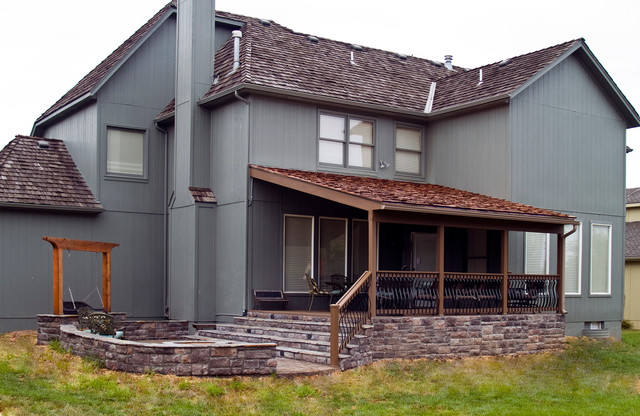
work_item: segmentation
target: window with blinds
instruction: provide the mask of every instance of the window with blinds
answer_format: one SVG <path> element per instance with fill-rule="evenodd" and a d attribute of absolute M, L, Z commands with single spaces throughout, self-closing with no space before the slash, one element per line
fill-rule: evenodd
<path fill-rule="evenodd" d="M 578 225 L 577 230 L 565 239 L 565 263 L 564 267 L 565 289 L 565 294 L 572 295 L 577 295 L 581 293 L 581 265 L 582 261 L 581 257 L 582 247 L 582 229 L 581 225 Z M 565 225 L 565 233 L 572 230 L 572 226 Z"/>
<path fill-rule="evenodd" d="M 346 115 L 326 114 L 320 114 L 319 121 L 319 129 L 318 160 L 320 164 L 336 165 L 346 167 L 373 169 L 374 151 L 374 122 Z"/>
<path fill-rule="evenodd" d="M 590 293 L 593 295 L 611 295 L 611 225 L 597 224 L 592 224 L 591 229 L 591 284 Z"/>
<path fill-rule="evenodd" d="M 421 168 L 422 162 L 422 129 L 418 128 L 413 128 L 402 126 L 396 126 L 396 140 L 395 163 L 395 172 L 402 173 L 420 175 L 422 170 Z"/>
<path fill-rule="evenodd" d="M 549 274 L 549 234 L 528 232 L 525 235 L 525 274 Z"/>
<path fill-rule="evenodd" d="M 284 292 L 308 292 L 308 284 L 303 274 L 310 273 L 313 277 L 313 217 L 301 216 L 285 215 L 284 222 Z"/>
<path fill-rule="evenodd" d="M 145 172 L 144 167 L 144 131 L 115 128 L 109 127 L 107 130 L 107 174 L 111 174 L 137 176 L 143 176 Z"/>

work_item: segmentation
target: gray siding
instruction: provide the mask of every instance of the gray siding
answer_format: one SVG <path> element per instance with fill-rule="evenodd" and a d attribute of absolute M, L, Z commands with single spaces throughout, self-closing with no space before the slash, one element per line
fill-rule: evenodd
<path fill-rule="evenodd" d="M 510 199 L 511 181 L 510 175 L 511 169 L 510 155 L 509 116 L 508 106 L 499 107 L 434 122 L 429 125 L 427 131 L 427 178 L 429 182 L 506 199 Z"/>
<path fill-rule="evenodd" d="M 615 334 L 619 334 L 619 322 L 622 318 L 624 248 L 625 148 L 625 123 L 601 88 L 577 58 L 571 56 L 559 64 L 513 99 L 510 114 L 512 133 L 512 200 L 575 215 L 583 225 L 581 295 L 567 297 L 567 335 L 580 335 L 584 322 L 605 321 Z M 612 224 L 612 296 L 589 297 L 590 265 L 590 229 L 592 223 Z"/>
<path fill-rule="evenodd" d="M 0 227 L 7 238 L 0 239 L 0 249 L 3 254 L 0 264 L 0 332 L 18 328 L 35 327 L 35 314 L 53 312 L 52 288 L 52 248 L 50 244 L 42 240 L 42 236 L 50 236 L 120 243 L 112 252 L 112 311 L 125 311 L 132 318 L 163 317 L 162 263 L 153 259 L 162 258 L 162 238 L 155 230 L 161 230 L 162 217 L 157 215 L 137 215 L 106 212 L 97 216 L 88 216 L 69 214 L 3 210 L 0 216 Z M 75 300 L 82 300 L 97 288 L 102 291 L 101 254 L 72 251 L 64 253 L 63 264 L 64 300 L 71 300 L 68 289 L 71 288 Z M 100 299 L 94 292 L 86 301 L 95 307 L 101 306 Z"/>
<path fill-rule="evenodd" d="M 48 127 L 43 134 L 44 137 L 62 139 L 65 144 L 88 185 L 97 198 L 99 194 L 98 181 L 98 144 L 97 136 L 98 132 L 97 121 L 97 104 L 94 103 L 80 110 L 79 110 L 61 122 Z"/>

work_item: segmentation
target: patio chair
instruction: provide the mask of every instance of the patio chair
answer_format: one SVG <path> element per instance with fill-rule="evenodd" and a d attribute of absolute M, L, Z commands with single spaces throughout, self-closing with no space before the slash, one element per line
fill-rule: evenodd
<path fill-rule="evenodd" d="M 330 295 L 330 304 L 332 303 L 332 299 L 334 295 L 339 295 L 342 293 L 339 289 L 329 290 L 325 290 L 321 289 L 314 279 L 311 277 L 309 272 L 305 272 L 304 275 L 308 285 L 308 292 L 311 296 L 311 297 L 308 309 L 310 312 L 313 302 L 315 295 Z"/>

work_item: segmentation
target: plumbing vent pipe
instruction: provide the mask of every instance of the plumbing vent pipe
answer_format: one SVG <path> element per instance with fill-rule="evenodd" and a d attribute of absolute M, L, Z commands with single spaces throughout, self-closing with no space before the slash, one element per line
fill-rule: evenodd
<path fill-rule="evenodd" d="M 234 40 L 234 54 L 233 67 L 232 72 L 235 72 L 238 68 L 240 64 L 240 39 L 242 36 L 242 32 L 238 30 L 234 30 L 233 32 L 232 30 L 232 37 Z"/>
<path fill-rule="evenodd" d="M 445 66 L 448 70 L 452 70 L 453 68 L 452 60 L 453 56 L 451 55 L 445 55 Z"/>

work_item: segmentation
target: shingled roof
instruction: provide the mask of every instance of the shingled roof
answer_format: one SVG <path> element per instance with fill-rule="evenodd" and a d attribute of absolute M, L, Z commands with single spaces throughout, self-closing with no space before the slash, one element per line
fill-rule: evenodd
<path fill-rule="evenodd" d="M 640 188 L 628 188 L 630 189 L 626 189 L 626 204 L 635 204 L 640 203 Z"/>
<path fill-rule="evenodd" d="M 7 207 L 21 207 L 70 209 L 79 211 L 98 212 L 103 211 L 103 207 L 95 198 L 71 157 L 63 142 L 56 139 L 46 139 L 19 135 L 0 151 L 0 206 Z"/>
<path fill-rule="evenodd" d="M 37 124 L 59 110 L 72 103 L 86 94 L 91 92 L 96 86 L 108 76 L 113 68 L 117 66 L 142 39 L 147 35 L 157 22 L 161 20 L 165 13 L 175 7 L 175 1 L 171 1 L 159 11 L 154 16 L 100 63 L 39 117 L 35 123 Z"/>
<path fill-rule="evenodd" d="M 573 217 L 565 214 L 488 196 L 443 186 L 425 183 L 408 182 L 366 177 L 317 172 L 250 165 L 253 170 L 271 173 L 324 188 L 358 197 L 366 200 L 389 204 L 396 204 L 406 206 L 450 209 L 468 212 L 485 212 L 511 214 L 551 218 L 568 223 L 572 222 Z M 254 177 L 260 176 L 253 173 Z"/>
<path fill-rule="evenodd" d="M 640 222 L 627 222 L 625 229 L 625 258 L 629 258 L 640 259 Z"/>

